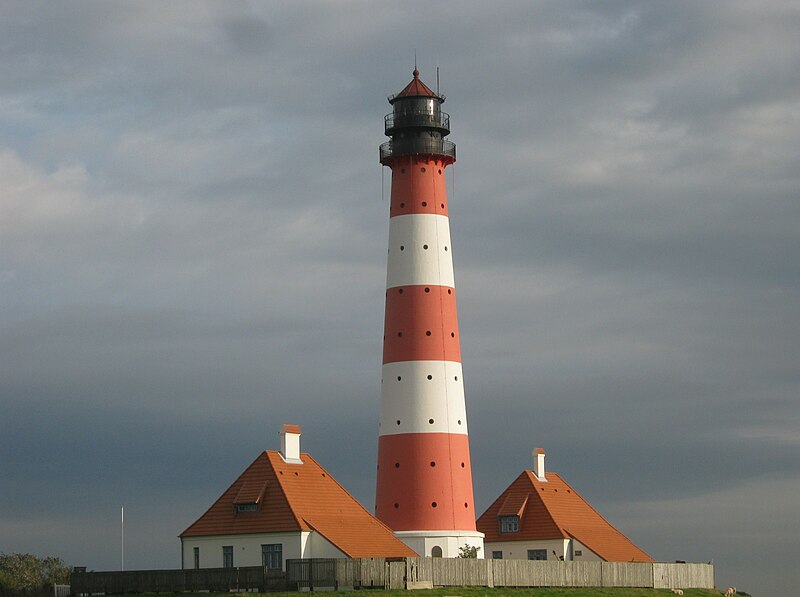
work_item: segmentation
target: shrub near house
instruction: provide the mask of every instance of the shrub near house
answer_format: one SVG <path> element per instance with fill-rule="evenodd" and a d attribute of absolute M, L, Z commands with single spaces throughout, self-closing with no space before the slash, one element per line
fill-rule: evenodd
<path fill-rule="evenodd" d="M 70 569 L 60 558 L 51 556 L 41 558 L 31 554 L 11 553 L 13 554 L 0 554 L 0 597 L 9 597 L 45 593 L 49 594 L 51 585 L 69 583 Z"/>

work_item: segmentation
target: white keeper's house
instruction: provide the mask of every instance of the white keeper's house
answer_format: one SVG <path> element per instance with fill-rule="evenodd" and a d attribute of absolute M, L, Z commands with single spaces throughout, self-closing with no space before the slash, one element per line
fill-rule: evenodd
<path fill-rule="evenodd" d="M 182 568 L 208 568 L 254 566 L 262 565 L 274 569 L 285 569 L 285 559 L 310 558 L 415 557 L 416 553 L 393 535 L 391 530 L 371 514 L 316 462 L 309 454 L 300 452 L 300 429 L 298 425 L 284 424 L 281 431 L 281 451 L 263 451 L 198 520 L 181 533 Z"/>
<path fill-rule="evenodd" d="M 477 529 L 485 535 L 485 557 L 498 559 L 561 560 L 625 562 L 653 562 L 653 558 L 631 542 L 626 536 L 614 527 L 556 473 L 545 471 L 545 451 L 538 447 L 534 452 L 534 468 L 521 473 L 477 520 Z"/>

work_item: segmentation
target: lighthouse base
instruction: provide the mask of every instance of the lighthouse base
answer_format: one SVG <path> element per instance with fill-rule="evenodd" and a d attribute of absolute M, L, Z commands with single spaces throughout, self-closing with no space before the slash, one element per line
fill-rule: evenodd
<path fill-rule="evenodd" d="M 422 557 L 435 557 L 456 558 L 461 554 L 460 549 L 466 546 L 477 548 L 477 558 L 484 559 L 483 540 L 484 534 L 476 531 L 432 530 L 423 530 L 421 531 L 394 531 L 394 535 L 415 551 Z"/>

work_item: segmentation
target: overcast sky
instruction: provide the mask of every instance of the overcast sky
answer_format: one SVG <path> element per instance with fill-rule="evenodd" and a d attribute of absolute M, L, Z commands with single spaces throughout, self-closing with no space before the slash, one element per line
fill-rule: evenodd
<path fill-rule="evenodd" d="M 734 585 L 759 597 L 795 596 L 800 513 L 800 4 L 790 0 L 703 2 L 282 2 L 1 2 L 0 7 L 0 552 L 28 551 L 100 570 L 120 567 L 119 507 L 125 505 L 125 568 L 180 567 L 179 535 L 263 449 L 278 449 L 281 423 L 300 423 L 308 450 L 371 511 L 374 497 L 390 173 L 377 163 L 388 96 L 409 83 L 416 53 L 423 80 L 435 87 L 437 62 L 459 160 L 447 178 L 477 507 L 480 512 L 531 462 L 531 448 L 545 447 L 549 469 L 560 473 L 608 519 L 657 560 L 715 561 L 718 586 Z"/>

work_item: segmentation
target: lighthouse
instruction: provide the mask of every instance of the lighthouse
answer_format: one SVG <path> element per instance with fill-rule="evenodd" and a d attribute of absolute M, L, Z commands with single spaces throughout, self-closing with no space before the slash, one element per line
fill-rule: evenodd
<path fill-rule="evenodd" d="M 450 116 L 440 109 L 445 97 L 425 86 L 415 67 L 412 81 L 400 92 L 388 98 L 393 111 L 385 117 L 385 133 L 391 140 L 380 146 L 380 162 L 391 169 L 391 193 L 377 474 L 376 515 L 404 542 L 422 556 L 457 557 L 462 546 L 483 547 L 483 535 L 476 530 L 469 445 L 457 313 L 445 169 L 456 160 L 455 144 L 445 138 L 450 132 Z"/>

